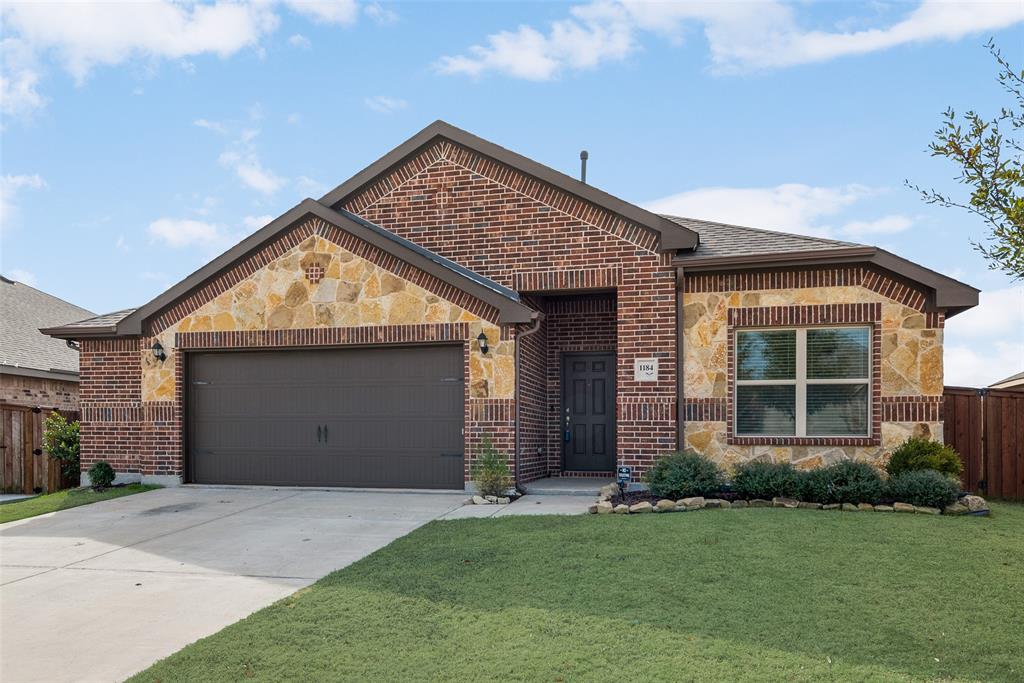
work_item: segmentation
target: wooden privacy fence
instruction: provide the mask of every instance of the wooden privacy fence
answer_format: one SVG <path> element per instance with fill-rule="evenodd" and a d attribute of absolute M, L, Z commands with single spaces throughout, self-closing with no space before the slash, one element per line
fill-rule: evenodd
<path fill-rule="evenodd" d="M 946 387 L 944 391 L 944 441 L 959 452 L 964 465 L 963 480 L 964 488 L 993 498 L 1024 499 L 1024 392 L 958 387 Z"/>
<path fill-rule="evenodd" d="M 5 493 L 21 493 L 50 492 L 78 485 L 77 477 L 70 479 L 62 475 L 59 462 L 48 456 L 43 449 L 43 423 L 52 410 L 4 404 L 0 404 L 0 459 L 2 463 L 0 470 L 0 490 Z M 69 421 L 78 420 L 80 413 L 73 411 L 60 411 Z"/>

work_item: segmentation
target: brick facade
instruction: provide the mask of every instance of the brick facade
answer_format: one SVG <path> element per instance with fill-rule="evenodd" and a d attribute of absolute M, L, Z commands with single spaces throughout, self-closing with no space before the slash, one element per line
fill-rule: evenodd
<path fill-rule="evenodd" d="M 0 402 L 15 405 L 57 409 L 64 411 L 77 411 L 79 407 L 79 382 L 71 381 L 0 373 Z"/>

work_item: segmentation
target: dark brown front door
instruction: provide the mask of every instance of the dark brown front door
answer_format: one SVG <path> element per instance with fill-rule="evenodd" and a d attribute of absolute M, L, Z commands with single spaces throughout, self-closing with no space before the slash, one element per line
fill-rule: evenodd
<path fill-rule="evenodd" d="M 460 346 L 437 347 L 379 348 L 198 353 L 190 355 L 188 408 L 190 480 L 199 483 L 463 489 L 463 354 Z"/>
<path fill-rule="evenodd" d="M 614 471 L 616 461 L 615 396 L 615 354 L 565 354 L 562 361 L 563 468 L 570 471 Z"/>

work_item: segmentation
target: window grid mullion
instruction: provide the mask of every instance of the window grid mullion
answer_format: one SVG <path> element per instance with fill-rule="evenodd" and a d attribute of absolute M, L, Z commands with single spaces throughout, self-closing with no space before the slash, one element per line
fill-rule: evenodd
<path fill-rule="evenodd" d="M 806 437 L 806 329 L 799 327 L 796 331 L 796 437 Z"/>

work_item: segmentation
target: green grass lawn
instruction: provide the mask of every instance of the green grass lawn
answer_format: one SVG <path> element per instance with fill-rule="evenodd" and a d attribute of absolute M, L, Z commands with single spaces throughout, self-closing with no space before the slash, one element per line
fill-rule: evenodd
<path fill-rule="evenodd" d="M 1024 680 L 1024 505 L 996 504 L 991 518 L 958 518 L 909 515 L 757 509 L 635 516 L 521 517 L 431 523 L 361 561 L 181 651 L 136 676 L 133 681 L 384 681 L 427 680 L 466 681 L 845 681 Z"/>
<path fill-rule="evenodd" d="M 0 505 L 0 523 L 14 521 L 47 513 L 152 490 L 160 487 L 155 485 L 130 484 L 124 487 L 110 488 L 102 492 L 95 492 L 87 488 L 69 489 L 53 493 L 7 503 Z"/>

